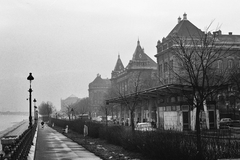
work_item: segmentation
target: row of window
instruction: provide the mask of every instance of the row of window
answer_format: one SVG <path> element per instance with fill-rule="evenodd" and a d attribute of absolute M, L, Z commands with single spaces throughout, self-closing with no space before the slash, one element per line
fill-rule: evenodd
<path fill-rule="evenodd" d="M 170 60 L 168 64 L 168 62 L 164 62 L 164 64 L 159 64 L 159 72 L 160 76 L 164 73 L 169 71 L 169 69 L 173 69 L 173 60 Z M 233 68 L 234 62 L 234 60 L 232 59 L 228 59 L 227 63 L 227 67 L 230 69 Z M 217 68 L 221 69 L 222 67 L 223 69 L 223 60 L 218 60 L 217 63 Z M 237 64 L 237 68 L 238 66 L 240 69 L 240 60 L 238 60 Z"/>
<path fill-rule="evenodd" d="M 234 60 L 232 59 L 228 59 L 227 63 L 227 67 L 230 69 L 233 68 L 234 62 Z M 223 67 L 223 60 L 218 60 L 217 64 L 217 68 L 222 69 Z M 240 60 L 238 60 L 237 65 L 238 69 L 240 66 Z"/>
<path fill-rule="evenodd" d="M 121 93 L 124 93 L 128 91 L 128 84 L 127 80 L 124 81 L 118 84 L 119 85 L 119 89 Z"/>
<path fill-rule="evenodd" d="M 159 66 L 159 73 L 162 74 L 162 72 L 166 72 L 170 70 L 168 69 L 173 69 L 173 60 L 170 60 L 169 64 L 168 62 L 163 63 L 165 64 L 164 65 L 163 67 L 161 63 Z"/>
<path fill-rule="evenodd" d="M 185 105 L 181 105 L 183 106 L 177 105 L 178 106 L 174 105 L 172 106 L 159 107 L 159 111 L 161 112 L 162 111 L 188 111 L 191 109 L 189 107 L 191 106 Z M 215 106 L 213 105 L 208 105 L 208 110 L 214 110 L 215 108 Z"/>

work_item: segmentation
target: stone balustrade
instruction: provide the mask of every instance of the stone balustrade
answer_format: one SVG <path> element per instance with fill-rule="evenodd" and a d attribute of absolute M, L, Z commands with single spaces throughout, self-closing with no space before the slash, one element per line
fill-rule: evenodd
<path fill-rule="evenodd" d="M 27 159 L 28 154 L 30 150 L 31 146 L 33 142 L 33 138 L 36 131 L 37 124 L 34 124 L 23 132 L 21 135 L 10 136 L 6 136 L 1 139 L 2 147 L 2 152 L 0 155 L 0 160 L 22 160 Z"/>

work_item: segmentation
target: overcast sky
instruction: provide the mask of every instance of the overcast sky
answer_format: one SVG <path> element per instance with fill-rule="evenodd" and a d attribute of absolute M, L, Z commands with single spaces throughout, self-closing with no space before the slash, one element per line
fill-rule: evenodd
<path fill-rule="evenodd" d="M 111 74 L 117 59 L 119 53 L 125 67 L 133 55 L 139 38 L 141 45 L 149 56 L 155 61 L 156 47 L 157 41 L 168 35 L 168 34 L 177 23 L 177 18 L 187 12 L 187 17 L 194 25 L 203 30 L 212 22 L 211 31 L 220 28 L 223 33 L 233 32 L 233 34 L 240 34 L 240 0 L 234 0 L 229 1 L 223 0 L 203 0 L 199 1 L 193 0 L 0 0 L 0 98 L 0 110 L 5 111 L 28 111 L 28 103 L 27 99 L 29 95 L 29 81 L 27 81 L 27 77 L 31 71 L 35 79 L 32 83 L 33 97 L 37 99 L 38 106 L 43 101 L 51 101 L 56 108 L 60 110 L 60 100 L 68 97 L 72 94 L 80 98 L 88 97 L 88 84 L 94 80 L 98 73 L 104 78 L 111 78 Z"/>

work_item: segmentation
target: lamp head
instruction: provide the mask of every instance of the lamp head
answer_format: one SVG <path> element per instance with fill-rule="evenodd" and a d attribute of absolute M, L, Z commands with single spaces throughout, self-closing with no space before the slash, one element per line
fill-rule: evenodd
<path fill-rule="evenodd" d="M 29 77 L 28 75 L 27 80 L 29 80 L 31 82 L 33 79 L 34 81 L 34 76 L 33 78 L 32 73 L 29 73 Z"/>

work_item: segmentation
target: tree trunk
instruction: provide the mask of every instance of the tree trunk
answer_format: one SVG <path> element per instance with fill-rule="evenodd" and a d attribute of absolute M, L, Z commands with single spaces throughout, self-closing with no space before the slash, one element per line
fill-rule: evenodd
<path fill-rule="evenodd" d="M 134 110 L 131 110 L 130 113 L 131 117 L 130 118 L 131 124 L 131 128 L 133 132 L 135 130 L 134 119 Z"/>
<path fill-rule="evenodd" d="M 202 104 L 197 106 L 196 115 L 196 128 L 197 144 L 197 158 L 198 160 L 202 160 L 203 158 L 202 150 L 201 137 L 200 121 L 199 116 L 200 118 L 200 109 Z"/>
<path fill-rule="evenodd" d="M 106 126 L 108 126 L 108 113 L 107 108 L 105 108 L 106 120 Z"/>

